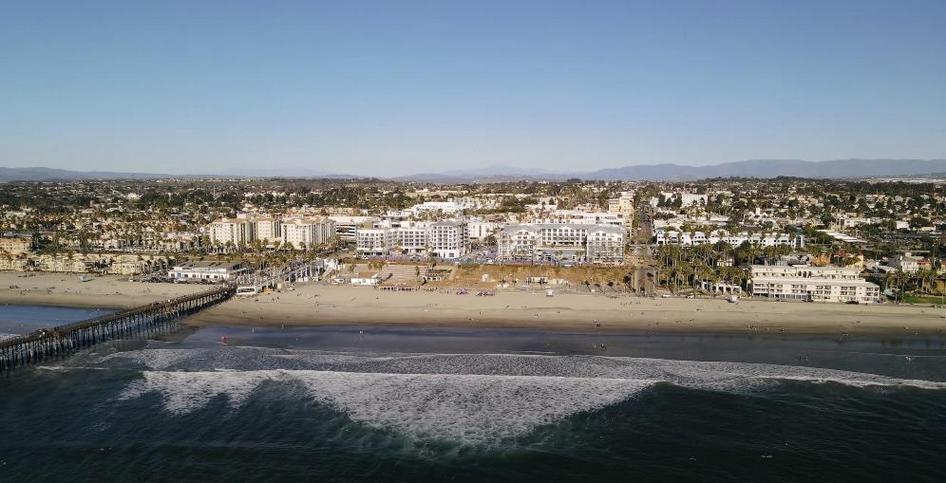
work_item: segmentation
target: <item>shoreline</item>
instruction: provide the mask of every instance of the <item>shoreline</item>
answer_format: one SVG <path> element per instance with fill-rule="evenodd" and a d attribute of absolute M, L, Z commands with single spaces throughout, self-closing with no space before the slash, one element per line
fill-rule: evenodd
<path fill-rule="evenodd" d="M 610 333 L 731 334 L 848 336 L 853 335 L 892 336 L 945 335 L 946 320 L 940 311 L 925 307 L 883 305 L 867 306 L 748 301 L 732 304 L 723 299 L 705 299 L 617 297 L 589 294 L 564 294 L 547 297 L 542 293 L 499 292 L 489 297 L 439 292 L 387 292 L 364 287 L 312 285 L 297 285 L 295 290 L 234 299 L 189 317 L 184 323 L 196 326 L 318 327 L 325 326 L 353 326 L 509 329 Z"/>
<path fill-rule="evenodd" d="M 819 304 L 765 301 L 742 301 L 732 305 L 723 298 L 711 299 L 660 298 L 566 293 L 548 297 L 542 292 L 499 291 L 493 296 L 458 295 L 447 288 L 440 292 L 389 292 L 366 287 L 296 284 L 293 289 L 247 297 L 237 297 L 185 318 L 184 323 L 191 326 L 272 327 L 376 326 L 380 327 L 516 329 L 547 331 L 576 331 L 584 333 L 715 334 L 771 335 L 775 336 L 814 335 L 841 337 L 860 335 L 881 336 L 907 336 L 944 335 L 946 324 L 943 310 L 920 306 Z M 81 282 L 74 274 L 1 272 L 0 279 L 0 304 L 122 309 L 209 289 L 206 285 L 139 283 L 112 276 Z"/>

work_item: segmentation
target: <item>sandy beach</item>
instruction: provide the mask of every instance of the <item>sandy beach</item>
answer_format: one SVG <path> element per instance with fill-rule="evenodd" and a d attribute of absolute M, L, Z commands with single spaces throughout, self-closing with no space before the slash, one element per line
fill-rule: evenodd
<path fill-rule="evenodd" d="M 510 327 L 549 330 L 646 331 L 663 332 L 746 332 L 798 334 L 878 334 L 917 335 L 942 334 L 946 328 L 946 319 L 942 310 L 925 307 L 883 305 L 869 306 L 745 301 L 732 305 L 723 299 L 645 298 L 633 296 L 611 296 L 588 294 L 560 294 L 550 298 L 541 293 L 499 292 L 494 296 L 457 295 L 453 292 L 388 292 L 366 287 L 311 285 L 297 285 L 295 290 L 236 299 L 201 312 L 189 320 L 196 324 L 246 325 L 387 325 L 465 327 Z"/>
<path fill-rule="evenodd" d="M 70 273 L 0 272 L 0 303 L 6 304 L 123 309 L 187 294 L 208 290 L 213 287 L 207 286 L 129 282 L 127 278 L 115 276 L 96 276 L 87 282 L 81 282 L 78 275 Z"/>
<path fill-rule="evenodd" d="M 786 334 L 825 334 L 928 335 L 945 333 L 944 310 L 928 307 L 885 304 L 871 306 L 751 301 L 730 304 L 724 299 L 646 298 L 597 294 L 558 294 L 550 298 L 541 292 L 500 291 L 493 296 L 458 295 L 449 289 L 436 292 L 390 292 L 364 287 L 297 284 L 294 289 L 247 297 L 237 297 L 193 316 L 186 322 L 197 325 L 251 325 L 255 326 L 330 325 L 386 325 L 456 327 L 520 328 L 550 330 L 636 331 L 667 332 L 736 332 Z M 84 283 L 74 274 L 28 274 L 4 272 L 0 274 L 0 303 L 78 307 L 126 308 L 209 289 L 207 285 L 136 283 L 117 277 L 98 277 Z"/>

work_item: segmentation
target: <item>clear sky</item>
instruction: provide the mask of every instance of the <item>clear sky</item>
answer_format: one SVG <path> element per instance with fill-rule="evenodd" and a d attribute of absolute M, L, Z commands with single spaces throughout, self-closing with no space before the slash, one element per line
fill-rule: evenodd
<path fill-rule="evenodd" d="M 380 176 L 501 165 L 568 171 L 663 162 L 705 164 L 758 158 L 946 158 L 946 1 L 797 0 L 655 1 L 345 1 L 62 1 L 4 1 L 0 10 L 0 165 L 179 173 L 214 173 L 251 168 L 299 167 L 327 172 Z"/>

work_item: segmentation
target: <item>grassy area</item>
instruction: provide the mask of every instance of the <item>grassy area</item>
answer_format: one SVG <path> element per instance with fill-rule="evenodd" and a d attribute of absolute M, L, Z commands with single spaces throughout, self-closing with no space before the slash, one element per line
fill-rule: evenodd
<path fill-rule="evenodd" d="M 905 303 L 925 305 L 939 305 L 943 303 L 943 298 L 938 295 L 926 295 L 908 294 L 903 296 L 903 302 Z"/>

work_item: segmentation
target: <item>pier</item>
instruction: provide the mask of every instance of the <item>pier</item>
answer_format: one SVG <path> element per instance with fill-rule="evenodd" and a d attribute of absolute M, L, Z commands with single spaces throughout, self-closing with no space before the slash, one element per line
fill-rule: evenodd
<path fill-rule="evenodd" d="M 240 295 L 255 295 L 260 293 L 266 288 L 274 289 L 282 283 L 293 283 L 297 281 L 304 281 L 316 278 L 324 271 L 323 262 L 297 261 L 291 263 L 284 267 L 267 271 L 259 271 L 252 275 L 240 277 L 235 294 Z"/>
<path fill-rule="evenodd" d="M 18 367 L 35 364 L 48 359 L 66 356 L 99 343 L 123 338 L 148 334 L 167 327 L 180 318 L 229 299 L 235 292 L 235 286 L 228 285 L 210 291 L 169 299 L 98 317 L 49 329 L 42 329 L 29 334 L 0 342 L 0 372 L 9 371 Z"/>

